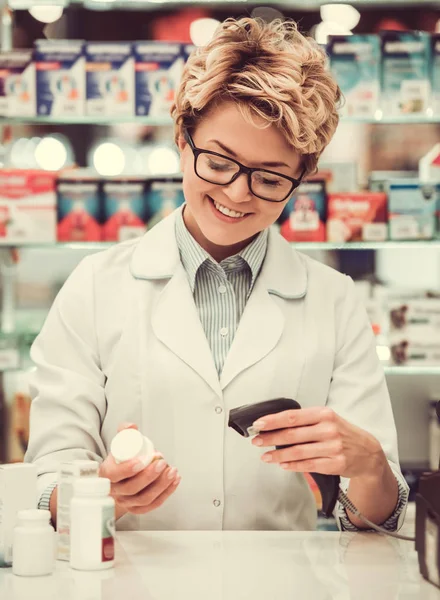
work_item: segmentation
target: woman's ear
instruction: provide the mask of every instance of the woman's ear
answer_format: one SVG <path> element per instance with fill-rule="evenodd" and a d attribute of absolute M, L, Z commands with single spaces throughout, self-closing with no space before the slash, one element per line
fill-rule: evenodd
<path fill-rule="evenodd" d="M 180 152 L 182 152 L 187 144 L 187 143 L 183 135 L 181 134 L 179 134 L 177 142 L 178 142 L 178 147 Z"/>

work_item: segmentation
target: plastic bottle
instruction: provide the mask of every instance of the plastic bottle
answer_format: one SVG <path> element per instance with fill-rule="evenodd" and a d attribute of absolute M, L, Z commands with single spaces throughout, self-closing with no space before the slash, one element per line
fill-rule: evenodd
<path fill-rule="evenodd" d="M 94 570 L 107 569 L 114 566 L 115 509 L 115 502 L 109 495 L 111 485 L 108 478 L 82 478 L 74 481 L 74 496 L 71 502 L 70 549 L 70 566 L 75 569 L 82 570 Z"/>
<path fill-rule="evenodd" d="M 151 440 L 145 436 L 141 434 L 138 430 L 129 428 L 121 431 L 112 439 L 110 450 L 116 463 L 118 464 L 137 457 L 141 457 L 147 466 L 152 462 L 155 457 L 155 451 L 154 446 Z"/>
<path fill-rule="evenodd" d="M 19 511 L 17 516 L 18 520 L 13 535 L 13 563 L 12 568 L 13 574 L 20 576 L 41 576 L 53 573 L 55 566 L 55 533 L 54 529 L 50 523 L 50 512 L 46 510 L 31 509 Z"/>

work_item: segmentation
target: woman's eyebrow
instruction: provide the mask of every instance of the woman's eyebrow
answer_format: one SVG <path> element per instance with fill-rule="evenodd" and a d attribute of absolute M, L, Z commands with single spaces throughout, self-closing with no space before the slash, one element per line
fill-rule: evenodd
<path fill-rule="evenodd" d="M 237 154 L 232 150 L 219 141 L 214 139 L 210 139 L 212 140 L 208 140 L 208 142 L 214 143 L 217 145 L 224 151 L 231 156 L 235 158 L 238 158 Z M 283 162 L 272 161 L 270 162 L 265 162 L 259 163 L 263 166 L 270 167 L 286 167 L 290 169 L 289 165 Z"/>

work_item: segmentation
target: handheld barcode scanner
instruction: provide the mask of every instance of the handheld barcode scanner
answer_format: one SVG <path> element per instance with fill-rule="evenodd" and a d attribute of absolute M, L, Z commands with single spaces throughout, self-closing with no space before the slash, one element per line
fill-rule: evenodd
<path fill-rule="evenodd" d="M 273 400 L 265 401 L 254 404 L 245 405 L 231 410 L 229 414 L 229 421 L 228 425 L 245 437 L 249 437 L 259 433 L 251 426 L 256 420 L 270 414 L 278 413 L 287 410 L 298 409 L 302 408 L 296 400 L 285 398 L 279 398 Z M 331 516 L 335 507 L 339 493 L 339 486 L 340 480 L 339 476 L 326 475 L 315 473 L 310 473 L 319 488 L 322 498 L 322 512 L 327 518 Z M 288 447 L 288 445 L 284 446 L 276 446 L 277 449 Z"/>

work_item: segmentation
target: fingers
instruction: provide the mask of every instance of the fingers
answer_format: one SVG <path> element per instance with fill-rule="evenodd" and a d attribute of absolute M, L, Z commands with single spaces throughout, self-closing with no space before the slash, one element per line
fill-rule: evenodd
<path fill-rule="evenodd" d="M 110 453 L 100 466 L 99 472 L 99 476 L 108 478 L 113 483 L 117 483 L 132 477 L 137 474 L 143 469 L 145 469 L 145 464 L 141 459 L 137 458 L 117 464 Z"/>
<path fill-rule="evenodd" d="M 342 442 L 339 440 L 333 440 L 324 442 L 310 443 L 293 446 L 267 453 L 262 456 L 262 461 L 267 462 L 281 463 L 288 462 L 296 462 L 310 459 L 329 458 L 335 457 L 342 453 Z"/>
<path fill-rule="evenodd" d="M 129 512 L 136 514 L 142 514 L 151 511 L 159 504 L 163 503 L 177 488 L 181 479 L 176 469 L 168 469 L 159 476 L 159 478 L 145 488 L 140 493 L 130 496 L 116 496 L 116 501 Z"/>
<path fill-rule="evenodd" d="M 259 447 L 288 445 L 301 444 L 335 439 L 338 435 L 338 429 L 335 423 L 327 422 L 322 422 L 315 425 L 300 427 L 292 427 L 272 432 L 262 433 L 252 439 L 252 444 Z"/>
<path fill-rule="evenodd" d="M 135 514 L 145 514 L 160 507 L 177 489 L 179 485 L 181 480 L 180 476 L 177 476 L 175 480 L 160 494 L 156 498 L 152 503 L 147 506 L 134 506 L 128 510 L 129 512 Z"/>
<path fill-rule="evenodd" d="M 346 464 L 345 458 L 342 456 L 338 456 L 333 458 L 327 458 L 309 459 L 301 461 L 283 463 L 280 465 L 284 470 L 289 471 L 311 473 L 317 473 L 333 475 L 340 475 L 345 470 Z"/>
<path fill-rule="evenodd" d="M 336 413 L 331 408 L 325 407 L 311 407 L 309 408 L 299 409 L 283 411 L 279 413 L 265 416 L 253 423 L 253 427 L 259 431 L 267 431 L 294 427 L 314 425 L 323 421 L 332 421 L 335 417 Z"/>
<path fill-rule="evenodd" d="M 167 467 L 167 463 L 162 459 L 152 463 L 146 467 L 139 473 L 125 480 L 120 480 L 112 484 L 111 488 L 112 494 L 119 496 L 132 496 L 138 493 L 146 487 L 150 485 L 158 479 Z"/>
<path fill-rule="evenodd" d="M 125 429 L 133 428 L 131 429 L 138 429 L 137 425 L 133 423 L 125 422 L 124 422 L 119 425 L 117 431 L 119 432 Z"/>

